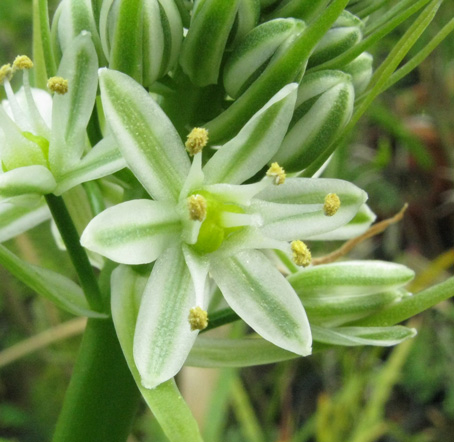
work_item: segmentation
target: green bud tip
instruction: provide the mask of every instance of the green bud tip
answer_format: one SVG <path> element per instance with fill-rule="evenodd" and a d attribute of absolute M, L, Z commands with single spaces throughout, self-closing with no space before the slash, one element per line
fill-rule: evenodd
<path fill-rule="evenodd" d="M 48 79 L 47 85 L 48 89 L 52 92 L 58 93 L 58 94 L 62 95 L 67 93 L 68 91 L 68 80 L 65 79 L 61 77 L 52 77 Z"/>
<path fill-rule="evenodd" d="M 190 155 L 194 155 L 202 151 L 202 150 L 206 145 L 208 141 L 208 131 L 203 128 L 197 128 L 197 127 L 192 129 L 192 130 L 187 137 L 187 142 L 186 140 L 185 146 Z"/>
<path fill-rule="evenodd" d="M 276 162 L 275 162 L 271 164 L 271 166 L 266 173 L 266 176 L 270 177 L 273 179 L 273 183 L 276 185 L 280 185 L 284 183 L 286 178 L 286 174 L 284 169 Z"/>
<path fill-rule="evenodd" d="M 293 253 L 292 257 L 295 264 L 299 266 L 306 267 L 311 263 L 312 257 L 311 253 L 309 249 L 305 243 L 299 240 L 291 241 L 291 249 Z"/>
<path fill-rule="evenodd" d="M 13 67 L 12 68 L 14 73 L 17 70 L 31 69 L 34 65 L 32 61 L 28 56 L 24 55 L 20 55 L 18 56 L 17 56 L 13 63 Z"/>
<path fill-rule="evenodd" d="M 190 219 L 194 221 L 202 221 L 205 219 L 207 212 L 207 201 L 202 195 L 196 194 L 190 196 L 187 201 L 188 201 L 188 206 Z"/>
<path fill-rule="evenodd" d="M 6 64 L 0 67 L 0 84 L 3 84 L 4 80 L 10 80 L 12 76 L 13 72 L 13 70 L 11 66 L 11 64 Z"/>
<path fill-rule="evenodd" d="M 202 307 L 196 306 L 198 307 L 191 308 L 190 311 L 188 318 L 189 323 L 192 331 L 205 329 L 208 325 L 208 315 L 206 311 L 201 308 Z"/>
<path fill-rule="evenodd" d="M 339 198 L 336 193 L 331 193 L 325 196 L 324 205 L 323 209 L 326 216 L 332 216 L 337 212 L 340 207 L 341 203 Z"/>

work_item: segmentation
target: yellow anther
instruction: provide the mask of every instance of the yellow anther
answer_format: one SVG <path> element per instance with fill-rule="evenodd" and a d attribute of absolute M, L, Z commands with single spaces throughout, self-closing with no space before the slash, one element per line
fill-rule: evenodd
<path fill-rule="evenodd" d="M 337 194 L 333 193 L 330 193 L 325 197 L 323 209 L 326 216 L 332 216 L 337 212 L 340 207 L 341 203 L 339 198 Z"/>
<path fill-rule="evenodd" d="M 196 306 L 198 307 L 191 308 L 190 311 L 188 318 L 189 323 L 192 331 L 205 329 L 208 325 L 208 316 L 207 312 L 200 307 Z"/>
<path fill-rule="evenodd" d="M 10 64 L 6 64 L 0 67 L 0 84 L 2 84 L 6 78 L 8 80 L 12 78 L 13 71 Z"/>
<path fill-rule="evenodd" d="M 33 68 L 34 65 L 32 61 L 28 56 L 24 55 L 19 55 L 21 56 L 17 56 L 13 63 L 13 71 Z"/>
<path fill-rule="evenodd" d="M 202 221 L 205 219 L 207 210 L 207 203 L 205 198 L 202 195 L 197 194 L 191 195 L 188 199 L 188 206 L 190 219 L 196 221 Z"/>
<path fill-rule="evenodd" d="M 192 129 L 192 130 L 187 137 L 187 142 L 186 140 L 185 146 L 190 155 L 194 155 L 202 151 L 202 150 L 206 145 L 208 141 L 208 131 L 203 128 L 197 128 L 197 127 Z"/>
<path fill-rule="evenodd" d="M 312 260 L 312 256 L 310 251 L 306 244 L 300 240 L 296 240 L 291 242 L 291 249 L 293 253 L 292 257 L 295 264 L 299 266 L 306 267 L 310 264 Z"/>
<path fill-rule="evenodd" d="M 267 176 L 273 178 L 273 182 L 275 185 L 279 185 L 284 183 L 286 178 L 285 170 L 276 162 L 275 162 L 271 164 L 271 166 L 266 173 Z"/>
<path fill-rule="evenodd" d="M 61 77 L 50 77 L 47 83 L 47 86 L 50 91 L 55 92 L 61 95 L 66 94 L 68 91 L 68 80 L 65 79 Z"/>

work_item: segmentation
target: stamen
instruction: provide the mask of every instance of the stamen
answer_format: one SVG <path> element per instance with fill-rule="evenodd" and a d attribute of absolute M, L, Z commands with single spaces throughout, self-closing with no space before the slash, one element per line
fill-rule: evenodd
<path fill-rule="evenodd" d="M 34 65 L 32 61 L 28 56 L 24 55 L 19 55 L 21 56 L 17 56 L 13 63 L 13 71 L 33 68 Z"/>
<path fill-rule="evenodd" d="M 300 240 L 296 240 L 291 242 L 291 249 L 293 253 L 292 257 L 295 264 L 299 266 L 306 267 L 310 264 L 312 260 L 312 256 L 310 251 L 306 244 Z"/>
<path fill-rule="evenodd" d="M 339 198 L 337 194 L 333 193 L 331 193 L 325 196 L 324 205 L 323 209 L 326 216 L 333 216 L 337 212 L 340 207 L 341 203 Z"/>
<path fill-rule="evenodd" d="M 271 164 L 271 166 L 266 173 L 267 176 L 273 178 L 273 182 L 275 185 L 279 185 L 284 183 L 286 178 L 285 170 L 276 162 L 275 162 Z"/>
<path fill-rule="evenodd" d="M 187 142 L 186 140 L 185 146 L 190 155 L 194 155 L 202 151 L 202 150 L 206 145 L 208 141 L 208 131 L 203 128 L 197 128 L 197 127 L 192 129 L 192 130 L 187 137 Z"/>
<path fill-rule="evenodd" d="M 11 68 L 11 64 L 6 64 L 0 67 L 0 84 L 3 84 L 4 80 L 10 80 L 12 76 L 13 72 L 13 69 Z"/>
<path fill-rule="evenodd" d="M 61 77 L 52 77 L 48 79 L 47 85 L 48 89 L 53 92 L 57 93 L 61 95 L 66 94 L 68 91 L 68 80 L 65 79 Z"/>
<path fill-rule="evenodd" d="M 189 323 L 192 331 L 205 329 L 208 325 L 208 315 L 206 311 L 201 308 L 202 307 L 196 306 L 198 307 L 191 308 L 190 311 L 188 318 Z"/>
<path fill-rule="evenodd" d="M 196 221 L 202 221 L 205 219 L 207 210 L 207 203 L 205 198 L 202 195 L 197 194 L 191 195 L 188 199 L 188 207 L 189 211 L 190 219 Z"/>

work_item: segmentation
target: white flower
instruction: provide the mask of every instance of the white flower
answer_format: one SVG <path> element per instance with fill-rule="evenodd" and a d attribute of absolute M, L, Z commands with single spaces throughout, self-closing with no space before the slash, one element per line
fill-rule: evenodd
<path fill-rule="evenodd" d="M 292 116 L 296 97 L 296 84 L 287 85 L 269 101 L 244 127 L 236 137 L 218 149 L 202 169 L 202 153 L 195 153 L 192 163 L 178 134 L 168 118 L 142 87 L 129 77 L 119 72 L 103 69 L 100 73 L 101 95 L 106 116 L 128 165 L 153 199 L 132 200 L 110 208 L 93 219 L 84 231 L 81 241 L 85 247 L 123 264 L 155 263 L 141 302 L 134 337 L 134 359 L 145 387 L 153 388 L 175 375 L 183 364 L 197 336 L 194 324 L 204 323 L 206 319 L 201 312 L 207 310 L 207 279 L 209 274 L 221 291 L 226 301 L 245 322 L 264 338 L 285 349 L 301 355 L 310 355 L 312 339 L 306 314 L 298 296 L 287 281 L 260 249 L 278 249 L 288 254 L 296 254 L 296 262 L 307 264 L 308 250 L 298 241 L 291 246 L 288 242 L 333 231 L 349 222 L 366 200 L 366 194 L 352 184 L 339 180 L 289 178 L 284 181 L 283 171 L 274 164 L 262 180 L 253 184 L 241 184 L 261 171 L 279 147 Z M 336 192 L 342 205 L 328 217 L 324 212 L 325 195 Z M 200 143 L 198 131 L 197 140 L 187 146 Z M 306 259 L 299 259 L 302 252 Z"/>

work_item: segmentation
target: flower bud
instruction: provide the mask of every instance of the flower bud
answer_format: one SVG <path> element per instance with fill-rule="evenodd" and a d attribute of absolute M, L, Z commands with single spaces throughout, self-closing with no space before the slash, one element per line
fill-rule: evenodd
<path fill-rule="evenodd" d="M 100 22 L 100 30 L 102 45 L 110 67 L 130 75 L 145 86 L 149 86 L 175 68 L 180 50 L 183 34 L 183 27 L 179 11 L 173 0 L 134 0 L 134 4 L 125 0 L 104 0 L 101 11 Z"/>
<path fill-rule="evenodd" d="M 287 19 L 278 19 L 267 22 L 255 28 L 246 36 L 238 47 L 233 52 L 226 64 L 224 71 L 224 86 L 227 92 L 232 98 L 236 98 L 244 92 L 259 76 L 269 63 L 276 63 L 282 51 L 279 51 L 287 42 L 303 31 L 305 27 L 304 22 L 291 18 Z"/>
<path fill-rule="evenodd" d="M 55 13 L 52 25 L 52 32 L 53 44 L 57 54 L 62 54 L 67 48 L 71 46 L 73 41 L 81 32 L 86 31 L 90 32 L 98 57 L 100 66 L 105 65 L 105 59 L 96 23 L 91 0 L 63 0 L 58 7 Z"/>
<path fill-rule="evenodd" d="M 280 148 L 273 160 L 278 162 L 289 172 L 302 170 L 308 166 L 329 147 L 335 138 L 351 117 L 354 101 L 354 89 L 349 75 L 340 71 L 326 70 L 306 75 L 298 88 L 298 94 L 295 112 L 287 133 Z"/>
<path fill-rule="evenodd" d="M 389 304 L 400 301 L 403 297 L 409 294 L 400 288 L 414 278 L 414 272 L 403 265 L 379 261 L 347 261 L 308 268 L 288 276 L 288 280 L 299 296 L 311 321 L 320 324 L 334 326 L 369 315 Z"/>
<path fill-rule="evenodd" d="M 201 87 L 217 83 L 221 64 L 226 48 L 230 43 L 237 44 L 249 30 L 253 28 L 258 21 L 259 11 L 259 6 L 256 0 L 207 0 L 195 3 L 190 27 L 184 41 L 180 61 L 183 70 L 189 77 L 193 83 Z"/>
<path fill-rule="evenodd" d="M 372 76 L 373 71 L 372 67 L 373 59 L 372 55 L 366 52 L 364 52 L 350 63 L 341 68 L 342 71 L 351 75 L 354 88 L 357 96 L 363 92 L 367 87 L 369 83 Z"/>
<path fill-rule="evenodd" d="M 318 65 L 336 57 L 359 42 L 362 38 L 362 30 L 364 26 L 363 22 L 358 18 L 352 14 L 344 10 L 332 27 L 317 44 L 308 62 L 308 68 Z"/>

